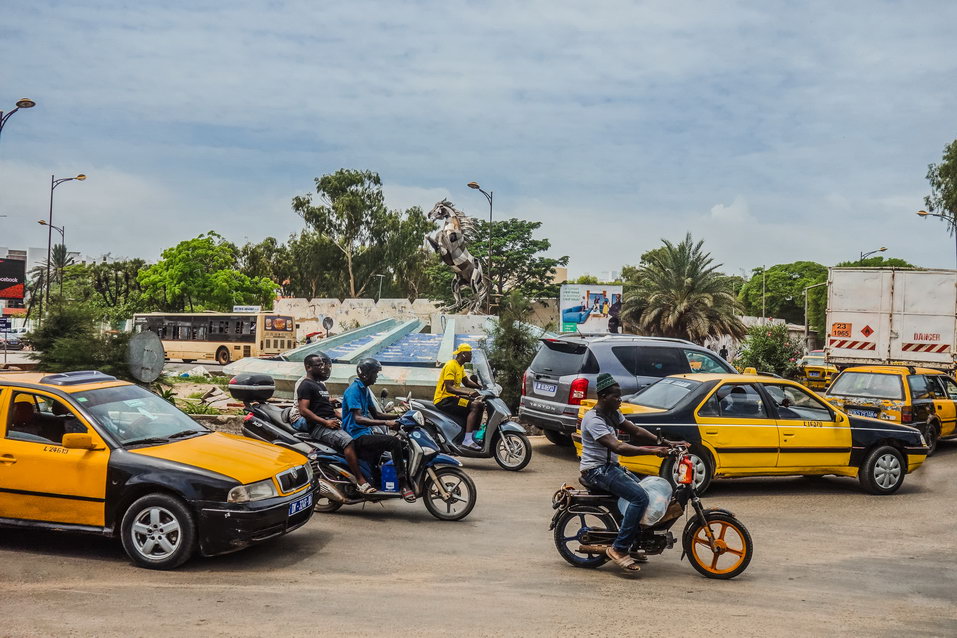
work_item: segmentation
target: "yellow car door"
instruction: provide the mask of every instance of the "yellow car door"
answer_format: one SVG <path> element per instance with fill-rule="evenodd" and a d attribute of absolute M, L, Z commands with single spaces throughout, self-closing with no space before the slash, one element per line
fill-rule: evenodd
<path fill-rule="evenodd" d="M 777 462 L 779 440 L 776 422 L 768 410 L 763 397 L 752 384 L 731 382 L 718 386 L 696 411 L 696 420 L 702 440 L 716 452 L 717 474 L 745 474 L 755 470 L 774 468 Z"/>
<path fill-rule="evenodd" d="M 941 429 L 940 437 L 948 437 L 957 434 L 957 382 L 948 376 L 942 374 L 938 375 L 927 375 L 928 380 L 932 383 L 936 380 L 937 384 L 941 386 L 941 391 L 935 393 L 934 402 L 935 412 L 940 422 Z"/>
<path fill-rule="evenodd" d="M 8 388 L 0 399 L 0 516 L 6 518 L 100 527 L 104 525 L 107 469 L 110 453 L 104 441 L 82 417 L 51 394 Z M 67 449 L 61 445 L 65 433 L 86 433 L 90 435 L 93 449 Z"/>
<path fill-rule="evenodd" d="M 828 407 L 826 403 L 798 384 L 764 383 L 763 387 L 774 404 L 780 436 L 779 468 L 797 471 L 805 470 L 812 473 L 825 468 L 846 468 L 849 464 L 852 444 L 849 420 L 843 415 Z"/>

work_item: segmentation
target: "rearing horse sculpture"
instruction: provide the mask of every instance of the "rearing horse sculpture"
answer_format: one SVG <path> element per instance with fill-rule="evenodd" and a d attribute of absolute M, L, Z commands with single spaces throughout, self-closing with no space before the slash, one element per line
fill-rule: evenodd
<path fill-rule="evenodd" d="M 457 210 L 450 201 L 444 199 L 435 205 L 428 215 L 429 221 L 442 223 L 441 227 L 425 236 L 425 246 L 438 254 L 444 263 L 451 267 L 455 275 L 451 286 L 455 303 L 446 309 L 453 312 L 467 307 L 469 313 L 480 312 L 487 293 L 487 285 L 481 264 L 468 250 L 466 245 L 475 238 L 475 225 L 474 220 L 461 211 Z M 470 300 L 463 300 L 461 293 L 462 286 L 470 288 L 474 294 Z"/>

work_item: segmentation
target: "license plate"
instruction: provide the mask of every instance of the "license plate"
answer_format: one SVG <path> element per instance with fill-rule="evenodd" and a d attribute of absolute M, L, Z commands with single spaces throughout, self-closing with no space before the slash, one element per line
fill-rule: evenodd
<path fill-rule="evenodd" d="M 877 412 L 875 411 L 859 409 L 848 409 L 848 413 L 852 415 L 874 418 L 878 417 L 877 416 Z"/>
<path fill-rule="evenodd" d="M 558 388 L 557 384 L 551 384 L 537 381 L 533 383 L 535 391 L 540 393 L 549 395 L 550 396 L 554 396 Z"/>
<path fill-rule="evenodd" d="M 807 373 L 809 377 L 818 377 L 820 376 L 820 372 L 816 371 L 808 371 L 808 373 Z"/>
<path fill-rule="evenodd" d="M 288 515 L 292 516 L 312 506 L 313 500 L 313 496 L 311 493 L 291 503 L 290 502 Z"/>

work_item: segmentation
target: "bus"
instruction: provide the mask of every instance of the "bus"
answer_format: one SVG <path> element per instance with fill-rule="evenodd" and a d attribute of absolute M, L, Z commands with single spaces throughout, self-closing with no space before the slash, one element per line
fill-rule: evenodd
<path fill-rule="evenodd" d="M 263 312 L 253 313 L 224 313 L 210 312 L 188 313 L 156 313 L 134 314 L 132 332 L 137 333 L 148 330 L 156 333 L 161 339 L 167 359 L 180 359 L 187 364 L 197 360 L 213 360 L 221 366 L 245 357 L 271 357 L 296 347 L 295 323 L 292 317 Z"/>

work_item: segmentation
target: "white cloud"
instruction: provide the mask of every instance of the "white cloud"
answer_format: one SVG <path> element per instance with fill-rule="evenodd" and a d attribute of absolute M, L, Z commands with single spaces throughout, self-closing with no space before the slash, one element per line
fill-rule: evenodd
<path fill-rule="evenodd" d="M 730 205 L 717 204 L 710 209 L 711 218 L 720 222 L 738 223 L 748 221 L 750 217 L 748 202 L 739 194 Z"/>

